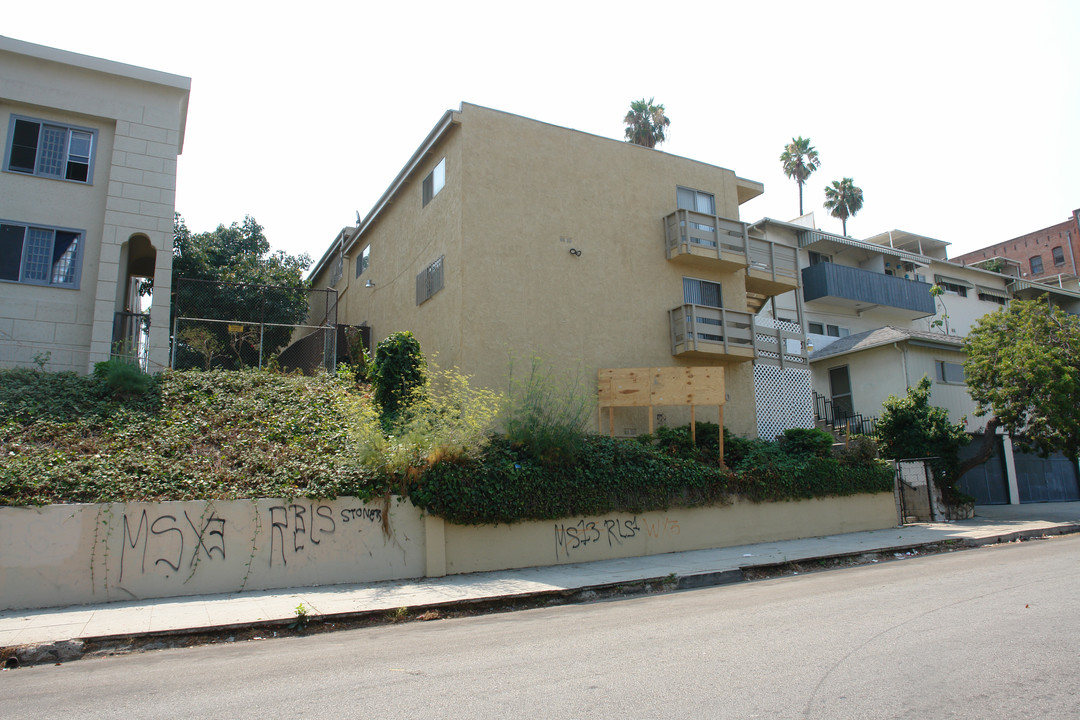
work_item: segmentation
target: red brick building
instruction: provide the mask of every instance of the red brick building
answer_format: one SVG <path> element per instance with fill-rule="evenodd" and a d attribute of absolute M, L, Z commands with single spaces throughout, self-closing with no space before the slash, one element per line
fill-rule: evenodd
<path fill-rule="evenodd" d="M 1029 280 L 1057 284 L 1058 276 L 1066 276 L 1060 279 L 1072 279 L 1080 274 L 1080 210 L 1074 210 L 1069 219 L 1061 223 L 1002 242 L 952 258 L 953 262 L 973 264 L 994 258 L 1005 258 L 1019 263 L 1021 276 Z"/>

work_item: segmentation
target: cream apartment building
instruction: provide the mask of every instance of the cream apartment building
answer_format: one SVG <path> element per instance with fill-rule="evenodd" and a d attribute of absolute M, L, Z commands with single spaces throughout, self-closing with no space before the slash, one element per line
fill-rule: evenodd
<path fill-rule="evenodd" d="M 600 370 L 678 367 L 723 368 L 725 391 L 723 423 L 738 435 L 775 435 L 787 427 L 811 425 L 809 372 L 799 310 L 787 323 L 758 319 L 758 311 L 777 295 L 799 287 L 795 246 L 751 237 L 739 216 L 740 205 L 763 192 L 763 186 L 718 166 L 466 103 L 459 110 L 446 112 L 365 218 L 340 232 L 312 272 L 313 286 L 338 289 L 340 323 L 369 326 L 374 344 L 394 331 L 410 330 L 440 366 L 456 366 L 483 385 L 505 391 L 512 357 L 520 370 L 536 356 L 549 368 L 578 375 L 595 391 Z M 640 435 L 658 422 L 687 422 L 686 407 L 619 408 L 596 420 L 594 428 L 621 435 Z M 717 408 L 699 408 L 696 419 L 717 421 Z"/>
<path fill-rule="evenodd" d="M 69 52 L 0 36 L 0 281 L 0 366 L 43 364 L 47 370 L 86 372 L 116 351 L 132 355 L 150 372 L 168 367 L 169 314 L 176 159 L 182 150 L 190 85 L 188 78 Z M 138 288 L 152 278 L 154 291 L 149 314 Z"/>
<path fill-rule="evenodd" d="M 762 312 L 794 316 L 801 302 L 807 325 L 816 417 L 874 418 L 881 414 L 883 401 L 891 395 L 902 396 L 926 375 L 932 381 L 931 402 L 948 410 L 952 422 L 964 421 L 967 431 L 980 434 L 989 418 L 974 416 L 975 405 L 965 385 L 963 339 L 978 319 L 1005 306 L 1013 298 L 1029 299 L 1049 294 L 1051 302 L 1073 312 L 1080 311 L 1080 296 L 1068 290 L 948 260 L 948 242 L 896 229 L 862 240 L 821 232 L 814 225 L 812 214 L 790 223 L 768 219 L 753 224 L 749 231 L 778 243 L 798 245 L 802 288 L 782 296 Z M 1077 465 L 1058 455 L 1046 460 L 1014 450 L 1011 438 L 1003 434 L 994 458 L 964 476 L 963 487 L 981 502 L 1032 502 L 1080 499 L 1080 476 Z M 944 291 L 935 298 L 929 290 L 934 284 Z"/>

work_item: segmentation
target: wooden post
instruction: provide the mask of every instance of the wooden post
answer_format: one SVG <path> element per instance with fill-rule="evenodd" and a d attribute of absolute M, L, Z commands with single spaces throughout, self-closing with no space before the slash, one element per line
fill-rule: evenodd
<path fill-rule="evenodd" d="M 695 405 L 690 405 L 690 424 L 691 428 L 692 444 L 696 445 L 696 430 L 695 409 Z"/>
<path fill-rule="evenodd" d="M 649 416 L 649 429 L 648 431 L 651 436 L 654 431 L 654 419 L 653 406 L 650 405 L 648 408 Z"/>
<path fill-rule="evenodd" d="M 613 410 L 614 410 L 613 406 L 609 406 L 608 411 L 609 409 L 609 427 L 610 435 L 613 439 L 615 435 L 614 430 Z"/>

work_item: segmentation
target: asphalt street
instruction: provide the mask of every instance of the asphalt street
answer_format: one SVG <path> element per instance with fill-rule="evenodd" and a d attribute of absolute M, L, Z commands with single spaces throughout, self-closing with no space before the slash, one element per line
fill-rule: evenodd
<path fill-rule="evenodd" d="M 750 583 L 496 615 L 389 626 L 301 638 L 257 641 L 91 659 L 63 665 L 27 667 L 0 675 L 3 716 L 22 718 L 218 718 L 378 717 L 382 718 L 631 717 L 796 718 L 1065 718 L 1080 716 L 1080 688 L 1076 663 L 1080 636 L 1080 536 L 1067 536 Z"/>

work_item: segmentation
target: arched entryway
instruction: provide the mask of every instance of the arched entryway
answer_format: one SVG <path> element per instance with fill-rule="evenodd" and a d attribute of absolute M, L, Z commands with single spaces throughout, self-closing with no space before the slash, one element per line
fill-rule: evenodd
<path fill-rule="evenodd" d="M 135 233 L 121 247 L 122 281 L 117 289 L 117 309 L 114 315 L 112 346 L 112 356 L 127 358 L 138 363 L 145 372 L 148 368 L 149 347 L 150 309 L 153 297 L 153 285 L 157 251 L 147 236 Z"/>

